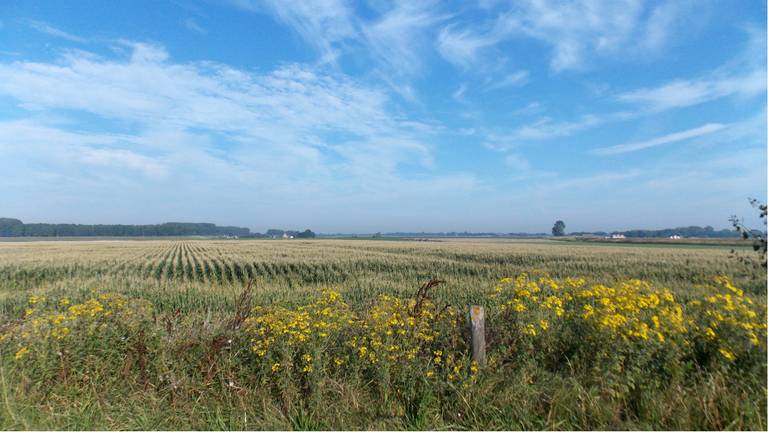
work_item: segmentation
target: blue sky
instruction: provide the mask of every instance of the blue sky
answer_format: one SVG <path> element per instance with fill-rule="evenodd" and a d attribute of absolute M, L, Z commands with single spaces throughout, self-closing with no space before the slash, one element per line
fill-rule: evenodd
<path fill-rule="evenodd" d="M 412 2 L 318 0 L 312 1 L 9 1 L 0 3 L 0 215 L 31 222 L 152 223 L 167 221 L 203 221 L 244 226 L 260 231 L 273 227 L 311 228 L 321 232 L 430 231 L 548 231 L 556 219 L 565 220 L 567 231 L 657 228 L 695 224 L 726 227 L 732 213 L 759 227 L 746 197 L 766 197 L 766 8 L 762 1 L 693 1 L 645 2 L 636 0 Z"/>

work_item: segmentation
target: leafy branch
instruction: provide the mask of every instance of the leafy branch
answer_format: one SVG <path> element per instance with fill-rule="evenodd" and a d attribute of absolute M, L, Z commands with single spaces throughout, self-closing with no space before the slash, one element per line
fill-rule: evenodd
<path fill-rule="evenodd" d="M 751 238 L 753 242 L 753 249 L 758 255 L 759 265 L 768 269 L 767 249 L 768 245 L 766 237 L 766 230 L 761 231 L 747 228 L 744 224 L 743 218 L 732 215 L 729 219 L 735 229 L 740 233 L 742 238 L 746 240 Z M 767 215 L 768 209 L 767 205 L 754 198 L 750 198 L 749 201 L 752 206 L 760 211 L 760 217 L 763 223 L 764 227 L 768 226 L 768 219 Z M 736 258 L 745 263 L 757 264 L 752 260 L 742 256 Z M 730 251 L 735 255 L 735 250 Z"/>

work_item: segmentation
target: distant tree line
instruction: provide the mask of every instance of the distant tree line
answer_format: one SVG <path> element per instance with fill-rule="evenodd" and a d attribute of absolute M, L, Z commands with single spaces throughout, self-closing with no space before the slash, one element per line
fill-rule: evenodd
<path fill-rule="evenodd" d="M 737 230 L 727 229 L 716 230 L 710 226 L 701 227 L 697 226 L 682 227 L 654 230 L 635 230 L 607 232 L 600 231 L 594 232 L 574 232 L 569 234 L 575 236 L 584 235 L 607 236 L 615 234 L 621 234 L 629 238 L 634 238 L 669 237 L 675 235 L 691 238 L 739 238 L 741 235 Z"/>
<path fill-rule="evenodd" d="M 401 237 L 405 238 L 412 237 L 431 237 L 435 238 L 444 237 L 525 237 L 540 237 L 546 235 L 545 233 L 507 233 L 485 232 L 468 232 L 389 232 L 383 234 L 379 233 L 381 237 Z M 334 234 L 334 236 L 355 236 L 357 235 L 345 234 Z"/>
<path fill-rule="evenodd" d="M 0 237 L 142 237 L 165 236 L 221 236 L 245 238 L 282 238 L 283 236 L 297 238 L 315 238 L 315 233 L 308 229 L 301 231 L 270 229 L 266 234 L 252 233 L 249 228 L 229 226 L 218 226 L 212 223 L 192 223 L 170 222 L 161 224 L 143 225 L 122 225 L 118 224 L 110 225 L 57 224 L 39 223 L 24 223 L 20 220 L 11 218 L 0 218 Z"/>
<path fill-rule="evenodd" d="M 172 222 L 160 224 L 144 225 L 102 225 L 31 223 L 24 223 L 18 219 L 6 218 L 0 218 L 0 237 L 71 237 L 107 236 L 114 237 L 133 236 L 137 237 L 148 236 L 235 236 L 249 237 L 251 233 L 248 228 L 228 226 L 220 226 L 210 223 L 190 223 Z"/>

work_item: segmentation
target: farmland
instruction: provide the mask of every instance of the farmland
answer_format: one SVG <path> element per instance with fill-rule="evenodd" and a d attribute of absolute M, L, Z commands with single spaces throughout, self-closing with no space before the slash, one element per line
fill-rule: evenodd
<path fill-rule="evenodd" d="M 734 261 L 727 246 L 703 246 L 587 244 L 543 241 L 457 240 L 428 242 L 348 240 L 237 241 L 176 239 L 172 240 L 55 241 L 0 243 L 0 296 L 3 403 L 0 425 L 5 428 L 502 428 L 765 428 L 765 272 Z M 462 317 L 469 303 L 488 307 L 489 365 L 481 370 L 468 359 Z M 600 304 L 622 304 L 621 324 L 594 320 L 580 308 L 593 305 L 599 310 Z M 412 299 L 420 285 L 433 277 L 444 281 L 428 298 Z M 716 312 L 724 316 L 716 337 L 708 337 L 706 318 Z M 647 299 L 671 297 L 649 307 Z M 685 310 L 687 322 L 673 317 Z M 402 338 L 393 330 L 402 321 Z"/>
<path fill-rule="evenodd" d="M 758 270 L 734 265 L 729 248 L 715 247 L 696 249 L 661 247 L 643 248 L 631 245 L 557 244 L 545 241 L 465 240 L 431 242 L 395 242 L 326 240 L 304 241 L 233 241 L 183 240 L 151 241 L 103 241 L 0 243 L 0 275 L 3 310 L 26 300 L 27 295 L 92 286 L 140 295 L 153 302 L 155 307 L 192 309 L 225 306 L 232 300 L 232 294 L 250 279 L 256 280 L 258 300 L 269 302 L 295 302 L 322 286 L 334 286 L 354 301 L 370 300 L 381 293 L 409 295 L 425 280 L 433 276 L 449 283 L 439 294 L 446 301 L 459 304 L 482 300 L 482 296 L 498 279 L 533 269 L 545 270 L 555 277 L 587 276 L 603 282 L 634 278 L 653 281 L 674 289 L 683 289 L 693 283 L 702 283 L 719 274 L 728 274 L 748 290 L 759 292 L 764 283 Z"/>

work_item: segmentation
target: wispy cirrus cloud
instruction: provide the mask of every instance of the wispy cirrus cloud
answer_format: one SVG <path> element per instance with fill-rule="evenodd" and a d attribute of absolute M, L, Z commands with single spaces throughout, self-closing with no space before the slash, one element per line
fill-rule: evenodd
<path fill-rule="evenodd" d="M 638 142 L 628 143 L 594 149 L 592 153 L 603 156 L 620 154 L 638 151 L 667 144 L 683 141 L 710 134 L 721 130 L 727 126 L 719 123 L 709 123 L 704 125 L 694 128 L 672 133 L 648 140 Z"/>
<path fill-rule="evenodd" d="M 541 117 L 531 123 L 503 131 L 495 131 L 486 135 L 484 143 L 487 148 L 499 151 L 505 151 L 515 148 L 532 141 L 540 141 L 570 136 L 577 133 L 621 118 L 629 114 L 619 112 L 619 113 L 605 115 L 589 114 L 583 115 L 573 121 L 556 121 L 549 117 Z M 541 108 L 536 105 L 530 106 L 526 109 L 536 112 Z"/>
<path fill-rule="evenodd" d="M 353 3 L 342 0 L 325 0 L 318 2 L 287 2 L 271 0 L 234 0 L 232 4 L 250 11 L 266 13 L 287 26 L 320 53 L 322 62 L 335 62 L 341 55 L 350 54 L 369 56 L 374 61 L 376 74 L 399 78 L 421 74 L 424 64 L 422 54 L 430 48 L 430 41 L 435 31 L 435 25 L 446 20 L 448 16 L 440 11 L 440 3 L 432 0 L 416 2 L 398 1 L 379 7 L 374 17 L 364 18 L 356 13 Z M 390 78 L 386 81 L 399 93 L 408 99 L 412 90 Z"/>
<path fill-rule="evenodd" d="M 675 23 L 687 17 L 695 7 L 702 17 L 701 5 L 688 2 L 650 6 L 639 0 L 577 0 L 573 1 L 527 0 L 519 2 L 494 4 L 487 9 L 496 14 L 479 26 L 483 30 L 477 31 L 477 25 L 462 27 L 452 23 L 441 30 L 437 43 L 438 50 L 445 59 L 465 69 L 479 61 L 481 52 L 505 42 L 523 38 L 534 39 L 551 46 L 550 67 L 556 71 L 584 68 L 594 56 L 625 56 L 634 52 L 640 53 L 657 52 L 665 48 Z"/>
<path fill-rule="evenodd" d="M 480 34 L 468 29 L 457 29 L 455 24 L 449 25 L 441 29 L 436 40 L 436 48 L 445 60 L 464 69 L 468 69 L 477 62 L 480 51 L 485 48 L 493 46 L 501 40 L 500 36 L 496 34 Z"/>
<path fill-rule="evenodd" d="M 622 93 L 617 96 L 618 101 L 634 104 L 653 111 L 659 111 L 696 105 L 725 97 L 734 96 L 751 97 L 765 92 L 766 86 L 766 74 L 764 69 L 755 69 L 739 75 L 706 76 L 696 79 L 678 79 L 656 87 L 642 88 Z"/>
<path fill-rule="evenodd" d="M 358 30 L 355 25 L 354 11 L 350 3 L 344 0 L 323 0 L 308 2 L 300 2 L 272 0 L 230 0 L 233 5 L 252 12 L 268 13 L 292 29 L 306 42 L 312 45 L 321 53 L 323 61 L 333 63 L 350 39 L 354 39 L 358 34 Z"/>
<path fill-rule="evenodd" d="M 655 115 L 669 110 L 690 107 L 727 98 L 738 98 L 749 100 L 766 94 L 765 46 L 765 37 L 761 32 L 749 31 L 745 46 L 726 62 L 709 72 L 697 77 L 676 79 L 655 87 L 644 87 L 615 94 L 612 99 L 622 105 L 612 111 L 583 114 L 572 120 L 558 120 L 548 117 L 540 117 L 527 124 L 508 129 L 504 132 L 497 131 L 487 137 L 486 146 L 496 150 L 510 149 L 529 141 L 540 141 L 566 137 L 601 126 Z M 660 139 L 594 149 L 591 153 L 597 155 L 622 154 L 668 143 L 666 139 L 682 140 L 688 130 L 680 135 L 673 133 Z M 691 133 L 700 132 L 706 133 L 723 132 L 715 129 L 719 123 L 714 122 L 701 128 L 694 128 Z"/>
<path fill-rule="evenodd" d="M 410 2 L 409 1 L 396 2 L 394 7 L 388 10 L 377 20 L 370 22 L 357 21 L 370 49 L 374 55 L 386 63 L 388 71 L 398 74 L 412 75 L 420 72 L 424 63 L 420 54 L 430 47 L 426 42 L 432 33 L 434 24 L 444 21 L 445 17 L 435 10 L 439 3 L 431 1 Z"/>
<path fill-rule="evenodd" d="M 48 35 L 67 40 L 72 42 L 83 43 L 87 42 L 87 39 L 81 37 L 70 33 L 53 26 L 47 23 L 41 21 L 31 20 L 25 20 L 24 22 L 30 27 L 35 30 L 42 33 L 48 34 Z"/>
<path fill-rule="evenodd" d="M 204 35 L 208 33 L 207 29 L 203 28 L 194 18 L 186 18 L 188 19 L 184 19 L 182 23 L 183 23 L 184 27 L 194 32 Z"/>
<path fill-rule="evenodd" d="M 509 87 L 513 87 L 522 86 L 528 83 L 530 75 L 528 71 L 524 70 L 520 70 L 508 74 L 497 80 L 491 82 L 487 89 L 499 89 Z"/>
<path fill-rule="evenodd" d="M 764 32 L 749 28 L 745 30 L 747 37 L 744 47 L 735 54 L 733 58 L 710 72 L 695 77 L 683 79 L 675 79 L 657 86 L 645 87 L 624 92 L 617 95 L 616 99 L 621 102 L 635 105 L 653 111 L 659 111 L 696 105 L 727 97 L 735 97 L 748 98 L 765 94 L 766 90 L 766 37 Z"/>

